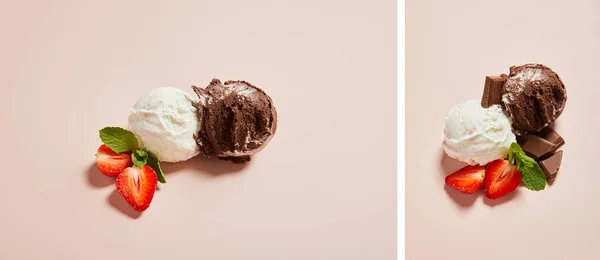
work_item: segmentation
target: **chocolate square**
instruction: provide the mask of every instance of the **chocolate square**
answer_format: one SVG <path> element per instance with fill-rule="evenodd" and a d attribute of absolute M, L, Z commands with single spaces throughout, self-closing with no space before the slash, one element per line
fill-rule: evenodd
<path fill-rule="evenodd" d="M 560 168 L 562 160 L 563 151 L 561 150 L 552 154 L 552 155 L 545 159 L 540 161 L 539 163 L 542 169 L 545 174 L 548 181 L 551 181 L 555 179 Z"/>
<path fill-rule="evenodd" d="M 542 158 L 556 150 L 555 144 L 543 138 L 536 135 L 529 135 L 526 140 L 524 140 L 521 146 L 525 153 L 530 156 L 537 160 L 538 159 Z"/>
<path fill-rule="evenodd" d="M 553 143 L 555 145 L 555 149 L 557 149 L 561 146 L 565 144 L 565 142 L 563 138 L 553 129 L 549 127 L 545 127 L 547 128 L 542 129 L 537 135 L 548 141 Z"/>
<path fill-rule="evenodd" d="M 504 87 L 505 78 L 498 76 L 486 76 L 483 95 L 482 96 L 481 107 L 486 108 L 496 104 L 501 104 L 502 93 L 503 85 Z"/>

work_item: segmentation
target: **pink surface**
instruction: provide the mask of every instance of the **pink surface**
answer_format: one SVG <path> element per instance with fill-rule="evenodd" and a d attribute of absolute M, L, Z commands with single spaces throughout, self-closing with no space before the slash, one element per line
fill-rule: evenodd
<path fill-rule="evenodd" d="M 600 56 L 600 2 L 593 0 L 561 1 L 477 1 L 407 0 L 407 101 L 406 214 L 407 260 L 436 259 L 455 260 L 484 259 L 489 260 L 520 259 L 600 259 L 600 249 L 597 244 L 600 237 L 600 174 L 596 170 L 600 127 L 596 114 L 600 109 L 597 97 L 600 93 L 597 61 Z M 543 191 L 535 192 L 520 187 L 513 193 L 494 201 L 486 199 L 482 192 L 472 195 L 465 195 L 445 186 L 444 177 L 462 166 L 444 156 L 442 148 L 444 119 L 447 111 L 453 106 L 465 100 L 481 98 L 485 76 L 506 73 L 511 65 L 519 65 L 528 62 L 538 62 L 548 65 L 559 74 L 567 88 L 568 100 L 564 112 L 556 124 L 557 131 L 566 139 L 562 167 L 554 184 Z"/>
<path fill-rule="evenodd" d="M 396 106 L 396 37 L 394 1 L 252 1 L 0 1 L 0 87 L 4 95 L 0 107 L 3 183 L 0 193 L 0 259 L 299 259 L 394 259 L 396 255 Z M 125 126 L 130 107 L 147 89 L 164 86 L 175 86 L 191 93 L 190 85 L 206 86 L 213 78 L 246 80 L 266 90 L 273 98 L 279 114 L 278 131 L 271 143 L 246 166 L 199 158 L 184 163 L 163 165 L 168 183 L 160 186 L 149 209 L 142 214 L 134 213 L 115 190 L 113 178 L 102 177 L 96 168 L 94 154 L 99 145 L 98 130 L 107 125 Z"/>

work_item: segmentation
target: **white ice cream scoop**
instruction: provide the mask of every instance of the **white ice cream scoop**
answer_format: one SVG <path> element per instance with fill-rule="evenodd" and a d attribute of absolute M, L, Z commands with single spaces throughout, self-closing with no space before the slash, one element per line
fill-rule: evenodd
<path fill-rule="evenodd" d="M 136 134 L 143 147 L 157 156 L 160 161 L 169 162 L 174 162 L 183 161 L 192 158 L 200 152 L 194 137 L 198 132 L 200 128 L 200 123 L 197 116 L 197 110 L 193 104 L 194 100 L 192 96 L 180 89 L 169 87 L 161 87 L 149 91 L 136 102 L 131 111 L 129 118 L 129 129 Z"/>
<path fill-rule="evenodd" d="M 470 100 L 453 107 L 447 114 L 444 129 L 445 138 L 444 143 L 444 149 L 447 155 L 458 160 L 465 162 L 471 165 L 484 165 L 494 160 L 503 158 L 507 155 L 510 145 L 514 142 L 516 142 L 516 138 L 511 129 L 511 123 L 508 118 L 504 113 L 500 106 L 494 105 L 488 108 L 481 107 L 480 100 Z"/>

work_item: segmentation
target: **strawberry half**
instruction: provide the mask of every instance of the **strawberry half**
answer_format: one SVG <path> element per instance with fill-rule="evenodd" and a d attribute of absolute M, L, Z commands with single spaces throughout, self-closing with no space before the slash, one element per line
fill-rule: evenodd
<path fill-rule="evenodd" d="M 116 184 L 117 189 L 127 202 L 137 211 L 143 211 L 148 208 L 153 198 L 157 184 L 157 177 L 155 171 L 147 165 L 146 165 L 141 168 L 137 167 L 130 167 L 126 169 L 117 177 Z"/>
<path fill-rule="evenodd" d="M 97 160 L 97 166 L 101 173 L 108 176 L 116 176 L 118 175 L 127 168 L 133 166 L 133 163 L 131 157 L 131 152 L 129 152 L 118 154 L 113 151 L 107 146 L 103 144 L 98 148 L 96 156 Z"/>
<path fill-rule="evenodd" d="M 491 162 L 486 165 L 486 173 L 484 181 L 485 193 L 486 196 L 491 199 L 495 199 L 505 195 L 515 190 L 520 184 L 522 175 L 515 165 L 506 160 L 499 159 Z"/>
<path fill-rule="evenodd" d="M 483 185 L 485 173 L 485 167 L 477 165 L 478 166 L 467 166 L 449 175 L 445 179 L 445 183 L 450 186 L 455 188 L 464 193 L 471 194 L 475 192 Z"/>

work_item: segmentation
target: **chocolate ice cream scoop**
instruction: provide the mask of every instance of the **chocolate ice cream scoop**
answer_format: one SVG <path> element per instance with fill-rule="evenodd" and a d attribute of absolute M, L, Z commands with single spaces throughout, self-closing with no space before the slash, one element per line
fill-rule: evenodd
<path fill-rule="evenodd" d="M 557 74 L 549 68 L 540 64 L 526 64 L 521 66 L 514 66 L 510 68 L 510 72 L 509 76 L 503 75 L 506 79 L 502 93 L 502 104 L 511 120 L 515 134 L 520 135 L 525 135 L 528 133 L 537 133 L 560 116 L 564 108 L 567 98 L 566 90 L 564 85 Z"/>
<path fill-rule="evenodd" d="M 201 119 L 202 125 L 196 139 L 202 154 L 208 157 L 215 156 L 237 162 L 248 161 L 252 155 L 264 148 L 276 132 L 277 124 L 277 114 L 271 98 L 262 90 L 244 81 L 227 81 L 223 83 L 218 79 L 213 79 L 206 88 L 191 87 L 199 97 L 198 112 Z"/>

